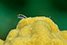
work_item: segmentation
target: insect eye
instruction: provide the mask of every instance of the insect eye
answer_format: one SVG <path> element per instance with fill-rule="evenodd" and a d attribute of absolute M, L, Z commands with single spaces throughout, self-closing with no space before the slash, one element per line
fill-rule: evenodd
<path fill-rule="evenodd" d="M 26 18 L 28 18 L 22 14 L 19 14 L 17 17 L 21 19 Z"/>

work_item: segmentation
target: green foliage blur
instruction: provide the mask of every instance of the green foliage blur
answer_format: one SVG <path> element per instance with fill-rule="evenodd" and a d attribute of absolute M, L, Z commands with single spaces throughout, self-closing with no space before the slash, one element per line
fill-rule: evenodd
<path fill-rule="evenodd" d="M 17 24 L 20 19 L 17 18 L 18 13 L 19 14 L 23 14 L 28 17 L 41 16 L 51 17 L 52 20 L 58 25 L 60 30 L 67 30 L 67 1 L 65 0 L 0 0 L 0 38 L 4 40 L 5 38 L 6 40 L 6 37 L 10 30 L 15 29 L 17 25 Z"/>

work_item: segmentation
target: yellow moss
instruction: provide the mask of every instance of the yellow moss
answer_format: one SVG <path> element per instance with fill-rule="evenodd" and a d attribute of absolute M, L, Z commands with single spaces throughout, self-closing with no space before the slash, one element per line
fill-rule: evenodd
<path fill-rule="evenodd" d="M 6 39 L 5 42 L 1 40 L 0 41 L 0 45 L 3 45 L 1 44 L 6 45 L 67 45 L 67 31 L 60 31 L 58 28 L 58 27 L 50 18 L 46 17 L 36 17 L 30 18 L 32 17 L 24 19 L 23 19 L 18 23 L 17 28 L 18 29 L 11 30 Z"/>
<path fill-rule="evenodd" d="M 64 45 L 67 45 L 67 42 L 65 42 Z"/>
<path fill-rule="evenodd" d="M 61 31 L 59 29 L 58 27 L 50 18 L 46 18 L 45 20 L 51 27 L 52 31 L 56 33 Z"/>
<path fill-rule="evenodd" d="M 7 41 L 3 44 L 6 45 L 11 45 L 10 41 Z"/>
<path fill-rule="evenodd" d="M 27 37 L 18 37 L 16 38 L 11 41 L 11 45 L 31 45 L 31 39 Z"/>
<path fill-rule="evenodd" d="M 65 41 L 67 41 L 67 31 L 62 31 L 58 33 L 57 32 L 58 37 L 59 37 Z"/>
<path fill-rule="evenodd" d="M 58 39 L 52 39 L 52 43 L 55 45 L 64 45 L 64 42 L 62 40 Z"/>
<path fill-rule="evenodd" d="M 23 19 L 19 22 L 17 26 L 17 30 L 19 30 L 25 26 L 30 25 L 34 23 L 39 20 L 42 20 L 48 23 L 51 27 L 52 31 L 56 33 L 59 32 L 58 26 L 49 18 L 47 17 L 38 17 L 30 18 L 32 17 L 24 19 Z"/>
<path fill-rule="evenodd" d="M 43 45 L 47 42 L 51 40 L 53 38 L 50 33 L 50 31 L 47 26 L 47 23 L 42 21 L 37 21 L 36 23 L 32 25 L 32 40 L 34 37 L 37 41 L 36 40 L 37 44 L 38 45 L 44 44 Z M 49 37 L 50 37 L 50 38 L 49 39 Z"/>
<path fill-rule="evenodd" d="M 0 45 L 3 45 L 4 43 L 4 41 L 0 39 Z"/>
<path fill-rule="evenodd" d="M 11 40 L 17 36 L 18 32 L 16 29 L 14 29 L 10 31 L 6 39 L 6 41 Z"/>
<path fill-rule="evenodd" d="M 19 36 L 31 36 L 31 29 L 30 25 L 28 26 L 26 26 L 19 31 Z"/>

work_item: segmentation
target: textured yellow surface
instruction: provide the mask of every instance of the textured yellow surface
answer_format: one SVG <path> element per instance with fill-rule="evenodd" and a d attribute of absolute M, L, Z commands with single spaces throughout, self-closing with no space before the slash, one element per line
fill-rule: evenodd
<path fill-rule="evenodd" d="M 4 43 L 4 41 L 0 39 L 0 45 L 3 45 Z"/>
<path fill-rule="evenodd" d="M 44 21 L 50 25 L 53 32 L 54 30 L 55 33 L 59 32 L 58 26 L 49 18 L 47 17 L 36 17 L 30 18 L 32 17 L 24 19 L 23 19 L 19 22 L 17 26 L 17 30 L 19 30 L 25 26 L 34 24 L 35 22 L 40 20 Z"/>
<path fill-rule="evenodd" d="M 14 30 L 11 30 L 6 39 L 6 41 L 11 40 L 17 36 L 18 32 L 16 29 L 12 29 Z"/>
<path fill-rule="evenodd" d="M 32 17 L 28 18 L 20 20 L 20 21 L 17 26 L 17 28 L 10 31 L 5 41 L 0 40 L 0 45 L 67 45 L 67 31 L 60 31 L 58 27 L 50 18 L 46 17 L 35 17 L 31 18 Z"/>

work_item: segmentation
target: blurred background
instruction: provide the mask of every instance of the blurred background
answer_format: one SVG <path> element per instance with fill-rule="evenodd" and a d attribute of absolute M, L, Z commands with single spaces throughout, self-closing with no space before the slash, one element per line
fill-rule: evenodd
<path fill-rule="evenodd" d="M 23 14 L 28 17 L 41 16 L 51 17 L 52 20 L 58 25 L 60 30 L 62 31 L 63 30 L 67 30 L 67 0 L 0 0 L 0 38 L 4 40 L 5 40 L 6 37 L 9 31 L 16 28 L 17 24 L 20 19 L 17 18 L 18 13 L 19 14 Z"/>

